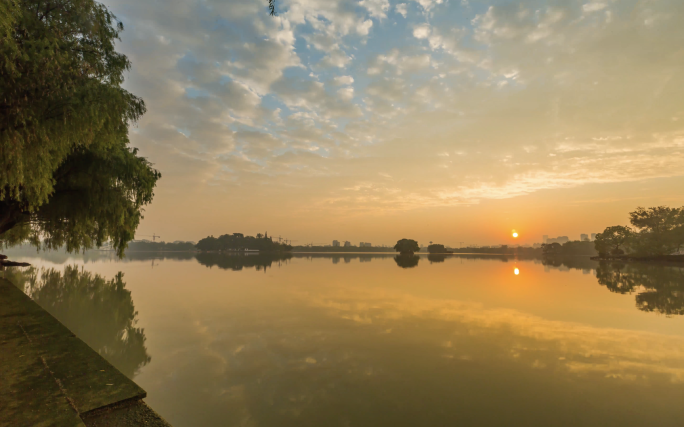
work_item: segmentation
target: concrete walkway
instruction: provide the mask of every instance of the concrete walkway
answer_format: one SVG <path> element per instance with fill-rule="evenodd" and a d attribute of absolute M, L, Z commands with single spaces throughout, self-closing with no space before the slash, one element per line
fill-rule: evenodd
<path fill-rule="evenodd" d="M 134 425 L 170 426 L 141 401 L 147 393 L 136 384 L 121 373 L 10 282 L 0 277 L 0 427 L 85 426 Z"/>

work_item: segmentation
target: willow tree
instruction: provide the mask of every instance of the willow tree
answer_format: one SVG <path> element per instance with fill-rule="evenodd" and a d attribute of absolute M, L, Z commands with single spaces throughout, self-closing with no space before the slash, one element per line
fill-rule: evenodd
<path fill-rule="evenodd" d="M 0 16 L 0 224 L 0 240 L 6 245 L 26 241 L 51 247 L 66 245 L 69 251 L 88 248 L 111 240 L 120 255 L 133 236 L 141 218 L 143 206 L 151 202 L 155 185 L 160 175 L 146 159 L 137 155 L 137 150 L 129 147 L 128 128 L 144 114 L 145 106 L 142 100 L 122 88 L 125 73 L 131 65 L 127 57 L 117 52 L 114 45 L 124 27 L 106 7 L 92 0 L 21 0 L 7 2 L 3 1 Z"/>

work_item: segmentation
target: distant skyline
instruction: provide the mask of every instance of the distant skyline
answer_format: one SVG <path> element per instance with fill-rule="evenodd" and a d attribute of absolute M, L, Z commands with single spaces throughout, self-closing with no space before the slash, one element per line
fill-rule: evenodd
<path fill-rule="evenodd" d="M 278 0 L 278 18 L 268 16 L 265 2 L 249 0 L 170 0 L 163 3 L 120 0 L 106 2 L 126 27 L 118 47 L 133 63 L 124 86 L 145 100 L 149 111 L 131 132 L 131 141 L 163 174 L 137 235 L 160 234 L 165 241 L 199 239 L 210 234 L 273 232 L 303 242 L 327 242 L 335 238 L 385 243 L 405 237 L 424 242 L 498 244 L 532 244 L 541 237 L 599 232 L 609 225 L 628 224 L 627 213 L 638 206 L 684 206 L 684 74 L 682 70 L 684 3 L 678 0 L 646 1 L 492 1 Z M 511 229 L 519 231 L 519 239 L 511 238 Z"/>

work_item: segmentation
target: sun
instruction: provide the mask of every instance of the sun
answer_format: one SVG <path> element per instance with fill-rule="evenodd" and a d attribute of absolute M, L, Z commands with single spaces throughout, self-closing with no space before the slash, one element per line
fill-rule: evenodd
<path fill-rule="evenodd" d="M 516 230 L 514 230 L 516 229 L 512 230 L 512 236 L 513 238 L 517 238 L 518 236 L 518 234 Z"/>

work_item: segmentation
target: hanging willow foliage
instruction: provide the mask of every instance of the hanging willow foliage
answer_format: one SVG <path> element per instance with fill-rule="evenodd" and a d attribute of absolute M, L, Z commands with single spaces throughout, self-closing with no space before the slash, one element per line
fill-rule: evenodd
<path fill-rule="evenodd" d="M 0 17 L 0 237 L 5 244 L 18 242 L 30 236 L 51 247 L 64 244 L 71 250 L 87 248 L 111 239 L 121 255 L 141 219 L 142 206 L 151 202 L 155 185 L 160 175 L 136 150 L 129 148 L 128 127 L 144 114 L 145 106 L 142 100 L 122 88 L 124 72 L 132 66 L 127 57 L 117 52 L 114 45 L 124 27 L 106 7 L 92 0 L 20 0 L 7 3 L 3 0 Z"/>

